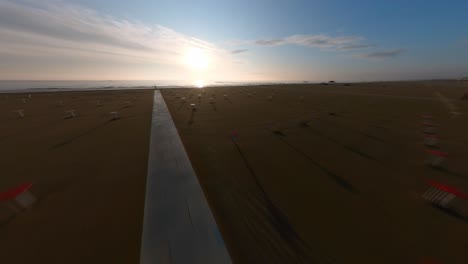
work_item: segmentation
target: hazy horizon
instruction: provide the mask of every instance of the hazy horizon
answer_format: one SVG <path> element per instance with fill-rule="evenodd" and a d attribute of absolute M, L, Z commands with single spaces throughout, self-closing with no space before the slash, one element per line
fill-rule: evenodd
<path fill-rule="evenodd" d="M 0 80 L 118 81 L 169 80 L 189 83 L 236 82 L 320 82 L 330 80 L 350 82 L 432 80 L 437 79 L 457 79 L 468 76 L 468 33 L 462 29 L 468 22 L 468 17 L 464 12 L 468 7 L 466 1 L 454 1 L 449 4 L 438 1 L 361 1 L 357 3 L 338 1 L 291 1 L 271 4 L 267 1 L 203 1 L 196 3 L 189 1 L 135 1 L 128 3 L 123 1 L 49 0 L 38 2 L 27 0 L 18 1 L 0 0 Z"/>

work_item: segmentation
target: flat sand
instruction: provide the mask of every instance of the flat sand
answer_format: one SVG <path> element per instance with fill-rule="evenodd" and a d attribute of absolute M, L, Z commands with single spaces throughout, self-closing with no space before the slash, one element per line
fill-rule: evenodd
<path fill-rule="evenodd" d="M 448 213 L 429 205 L 421 196 L 428 188 L 425 181 L 431 179 L 468 191 L 468 102 L 459 99 L 468 90 L 468 83 L 440 82 L 406 82 L 319 85 L 314 84 L 247 87 L 214 87 L 199 89 L 170 89 L 162 91 L 183 142 L 235 263 L 419 263 L 424 257 L 443 263 L 468 263 L 468 226 L 468 201 L 459 199 L 451 203 L 458 215 Z M 423 142 L 421 117 L 423 113 L 431 114 L 438 125 L 439 147 L 450 155 L 445 170 L 435 170 L 424 164 L 427 156 Z M 460 114 L 455 116 L 437 93 L 450 100 Z M 196 103 L 196 112 L 189 106 Z"/>
<path fill-rule="evenodd" d="M 0 263 L 138 263 L 143 216 L 148 149 L 152 109 L 153 91 L 147 90 L 132 91 L 104 91 L 32 93 L 30 98 L 25 94 L 0 94 L 0 190 L 5 190 L 27 181 L 33 182 L 32 192 L 39 201 L 30 209 L 14 216 L 6 209 L 5 204 L 0 205 Z M 119 111 L 121 120 L 110 121 L 110 111 Z M 76 110 L 76 118 L 65 119 L 67 110 Z M 18 118 L 12 110 L 24 109 L 25 118 Z M 57 106 L 57 101 L 63 101 L 63 106 Z M 97 100 L 101 101 L 102 106 L 97 105 Z"/>

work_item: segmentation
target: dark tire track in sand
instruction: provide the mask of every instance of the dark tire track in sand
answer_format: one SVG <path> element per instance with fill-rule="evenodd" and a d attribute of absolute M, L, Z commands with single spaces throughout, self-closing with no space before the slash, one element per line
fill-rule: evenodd
<path fill-rule="evenodd" d="M 318 168 L 327 175 L 328 175 L 331 180 L 332 180 L 341 187 L 347 191 L 356 194 L 360 193 L 359 190 L 348 181 L 342 177 L 337 175 L 316 161 L 306 153 L 290 143 L 290 142 L 286 141 L 283 136 L 279 136 L 279 140 L 307 160 L 313 164 L 313 166 L 317 167 Z"/>
<path fill-rule="evenodd" d="M 246 204 L 257 217 L 249 219 L 244 218 L 244 223 L 256 239 L 261 241 L 271 247 L 275 253 L 275 257 L 280 261 L 277 263 L 318 263 L 316 259 L 310 254 L 311 248 L 300 236 L 289 222 L 287 216 L 275 205 L 266 192 L 260 182 L 254 170 L 245 156 L 240 147 L 234 140 L 233 142 L 243 161 L 245 166 L 250 173 L 252 179 L 257 192 L 250 192 L 246 191 L 242 196 L 240 200 Z M 266 226 L 262 221 L 264 219 L 268 221 Z M 329 261 L 323 262 L 319 263 L 330 263 Z"/>

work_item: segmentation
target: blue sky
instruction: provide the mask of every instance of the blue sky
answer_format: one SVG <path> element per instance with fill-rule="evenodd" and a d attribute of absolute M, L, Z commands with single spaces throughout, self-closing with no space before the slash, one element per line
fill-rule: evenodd
<path fill-rule="evenodd" d="M 457 78 L 468 74 L 468 1 L 369 1 L 211 1 L 154 1 L 146 0 L 124 1 L 59 0 L 40 1 L 24 0 L 20 1 L 0 0 L 0 44 L 0 79 L 192 79 L 241 81 L 254 80 L 260 81 L 297 80 L 321 81 L 331 79 L 348 81 L 403 80 L 412 79 Z"/>

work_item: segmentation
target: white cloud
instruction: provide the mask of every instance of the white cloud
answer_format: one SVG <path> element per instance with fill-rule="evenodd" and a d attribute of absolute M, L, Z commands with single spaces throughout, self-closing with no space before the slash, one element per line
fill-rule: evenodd
<path fill-rule="evenodd" d="M 115 62 L 128 63 L 142 63 L 156 65 L 182 66 L 184 53 L 190 47 L 198 47 L 211 56 L 213 61 L 219 61 L 225 64 L 231 59 L 231 52 L 206 41 L 182 34 L 171 29 L 160 25 L 150 25 L 116 18 L 100 14 L 93 10 L 59 1 L 42 1 L 38 4 L 32 1 L 20 1 L 0 0 L 0 60 L 20 61 L 48 59 L 49 65 L 43 66 L 58 67 L 62 66 L 57 64 L 50 64 L 50 60 L 58 57 L 63 58 L 73 58 L 73 63 L 78 64 L 83 61 Z"/>

